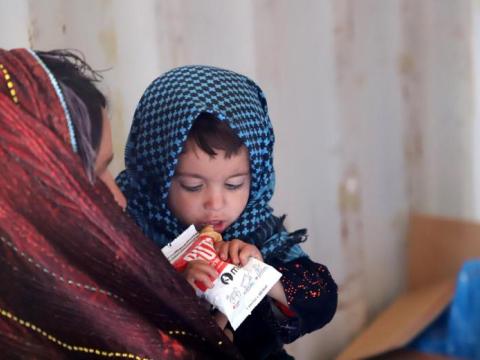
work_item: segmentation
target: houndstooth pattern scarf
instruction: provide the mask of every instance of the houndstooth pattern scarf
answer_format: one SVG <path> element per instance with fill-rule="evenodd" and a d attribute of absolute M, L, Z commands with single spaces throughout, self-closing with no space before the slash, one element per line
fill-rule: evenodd
<path fill-rule="evenodd" d="M 237 238 L 255 244 L 267 258 L 280 251 L 289 258 L 304 255 L 298 246 L 292 248 L 293 244 L 304 241 L 306 237 L 305 232 L 288 234 L 281 224 L 284 220 L 274 217 L 269 202 L 273 194 L 275 179 L 272 156 L 274 140 L 274 135 L 268 112 L 266 99 L 261 89 L 250 79 L 234 72 L 209 66 L 184 66 L 172 70 L 154 80 L 144 93 L 136 109 L 125 152 L 126 169 L 117 177 L 117 181 L 128 200 L 127 210 L 147 235 L 162 247 L 180 234 L 185 228 L 171 212 L 167 204 L 168 193 L 178 160 L 194 120 L 202 113 L 208 113 L 227 123 L 237 134 L 249 151 L 251 172 L 251 189 L 247 206 L 239 218 L 223 234 L 225 241 Z M 259 232 L 265 236 L 259 237 Z"/>

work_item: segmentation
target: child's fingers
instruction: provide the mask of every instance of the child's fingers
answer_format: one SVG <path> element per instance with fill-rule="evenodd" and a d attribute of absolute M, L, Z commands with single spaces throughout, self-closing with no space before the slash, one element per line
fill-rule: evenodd
<path fill-rule="evenodd" d="M 234 265 L 238 265 L 240 263 L 239 256 L 240 247 L 243 242 L 239 240 L 235 239 L 235 240 L 230 241 L 230 245 L 228 251 L 231 261 Z"/>
<path fill-rule="evenodd" d="M 239 259 L 242 266 L 246 264 L 251 255 L 251 251 L 250 251 L 249 247 L 245 247 L 240 251 L 239 255 Z"/>
<path fill-rule="evenodd" d="M 244 265 L 248 262 L 249 258 L 252 257 L 262 260 L 262 257 L 260 252 L 256 246 L 250 244 L 246 244 L 240 251 L 239 256 L 241 264 Z"/>
<path fill-rule="evenodd" d="M 216 249 L 217 253 L 221 260 L 225 261 L 228 259 L 229 247 L 229 242 L 221 241 L 223 242 L 218 242 L 216 245 Z"/>
<path fill-rule="evenodd" d="M 207 275 L 213 280 L 218 276 L 218 274 L 216 270 L 210 265 L 207 263 L 202 262 L 195 266 L 195 268 L 196 272 L 203 273 Z"/>
<path fill-rule="evenodd" d="M 212 279 L 214 279 L 208 273 L 204 272 L 205 273 L 199 273 L 197 274 L 197 278 L 196 280 L 204 283 L 208 288 L 212 288 L 213 287 L 213 283 Z"/>
<path fill-rule="evenodd" d="M 196 281 L 200 281 L 204 283 L 208 287 L 213 287 L 213 282 L 217 277 L 218 275 L 215 269 L 207 263 L 203 261 L 199 260 L 194 260 L 189 263 L 186 270 L 185 269 L 184 275 L 189 283 L 193 286 Z"/>
<path fill-rule="evenodd" d="M 187 276 L 187 281 L 193 286 L 195 286 L 195 282 L 202 282 L 206 287 L 211 288 L 213 287 L 213 283 L 207 273 L 199 272 L 198 273 L 192 274 L 189 276 Z"/>

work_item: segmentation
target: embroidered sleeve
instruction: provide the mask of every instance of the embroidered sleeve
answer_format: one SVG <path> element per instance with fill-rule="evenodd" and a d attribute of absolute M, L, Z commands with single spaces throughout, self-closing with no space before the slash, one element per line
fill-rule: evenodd
<path fill-rule="evenodd" d="M 277 307 L 283 316 L 277 316 L 278 320 L 278 329 L 283 342 L 290 343 L 299 337 L 322 327 L 332 319 L 337 307 L 337 286 L 330 274 L 326 266 L 314 262 L 305 256 L 286 263 L 272 261 L 271 265 L 275 266 L 282 274 L 281 282 L 284 288 L 289 308 L 283 307 L 277 303 Z"/>

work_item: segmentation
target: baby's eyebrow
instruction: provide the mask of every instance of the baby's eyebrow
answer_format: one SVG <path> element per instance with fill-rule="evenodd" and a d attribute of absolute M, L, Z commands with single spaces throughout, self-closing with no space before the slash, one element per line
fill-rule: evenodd
<path fill-rule="evenodd" d="M 247 176 L 251 174 L 250 173 L 249 171 L 245 172 L 242 172 L 234 174 L 228 177 L 230 178 L 243 176 Z"/>
<path fill-rule="evenodd" d="M 177 172 L 173 175 L 176 177 L 191 177 L 201 179 L 205 179 L 201 175 L 193 173 L 183 172 Z"/>
<path fill-rule="evenodd" d="M 196 173 L 180 172 L 176 172 L 174 175 L 174 177 L 190 177 L 198 179 L 204 179 L 206 178 Z M 235 177 L 245 176 L 249 176 L 250 175 L 250 171 L 246 171 L 237 173 L 234 174 L 229 176 L 228 179 Z"/>

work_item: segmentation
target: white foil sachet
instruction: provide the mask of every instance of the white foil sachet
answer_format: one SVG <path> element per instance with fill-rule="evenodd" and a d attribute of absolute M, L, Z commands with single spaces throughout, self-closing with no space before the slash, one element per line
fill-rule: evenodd
<path fill-rule="evenodd" d="M 205 297 L 208 302 L 217 308 L 228 318 L 233 329 L 236 330 L 245 319 L 264 297 L 281 277 L 281 273 L 271 266 L 255 258 L 250 258 L 245 266 L 240 267 L 221 260 L 215 250 L 214 246 L 215 238 L 207 233 L 198 233 L 193 225 L 192 225 L 173 241 L 162 249 L 163 253 L 178 271 L 184 271 L 190 260 L 203 260 L 209 263 L 217 272 L 218 276 L 213 281 L 213 288 L 206 288 L 204 284 L 199 282 L 195 282 L 197 295 Z"/>

